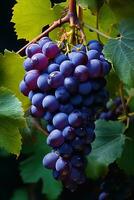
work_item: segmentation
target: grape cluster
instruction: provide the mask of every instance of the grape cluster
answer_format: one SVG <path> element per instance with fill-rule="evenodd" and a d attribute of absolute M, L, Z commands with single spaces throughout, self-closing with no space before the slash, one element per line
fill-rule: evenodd
<path fill-rule="evenodd" d="M 100 119 L 103 119 L 108 121 L 109 120 L 117 120 L 118 117 L 122 115 L 124 111 L 122 102 L 120 97 L 116 97 L 116 98 L 112 100 L 112 99 L 108 101 L 104 110 L 102 110 L 104 111 L 100 113 L 99 116 Z M 128 106 L 126 105 L 126 109 L 128 110 Z M 124 103 L 127 104 L 126 103 L 126 99 Z"/>
<path fill-rule="evenodd" d="M 108 99 L 108 93 L 105 88 L 106 82 L 104 76 L 108 74 L 110 70 L 110 64 L 106 61 L 102 52 L 102 46 L 98 41 L 94 40 L 90 41 L 86 47 L 80 44 L 74 47 L 70 53 L 64 54 L 59 48 L 56 43 L 52 42 L 48 37 L 44 37 L 37 42 L 37 43 L 29 45 L 26 50 L 26 54 L 27 58 L 24 62 L 24 68 L 26 71 L 24 78 L 20 84 L 20 91 L 26 96 L 28 96 L 32 104 L 30 110 L 33 117 L 42 118 L 47 122 L 47 132 L 48 130 L 47 144 L 54 149 L 44 157 L 43 162 L 44 167 L 53 170 L 54 179 L 61 180 L 64 185 L 71 190 L 75 190 L 78 184 L 82 184 L 85 180 L 85 175 L 86 157 L 91 151 L 91 144 L 95 138 L 95 131 L 94 133 L 95 126 L 94 122 L 96 114 L 100 108 L 104 107 Z"/>

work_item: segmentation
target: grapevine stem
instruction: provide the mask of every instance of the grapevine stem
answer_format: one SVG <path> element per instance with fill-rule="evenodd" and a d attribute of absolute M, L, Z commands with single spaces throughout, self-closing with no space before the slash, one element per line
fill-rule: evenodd
<path fill-rule="evenodd" d="M 23 52 L 26 48 L 28 46 L 33 43 L 34 43 L 40 39 L 45 36 L 50 32 L 56 28 L 60 26 L 65 23 L 69 22 L 69 15 L 67 14 L 66 16 L 62 18 L 57 20 L 58 21 L 54 21 L 52 25 L 46 30 L 42 33 L 36 37 L 31 41 L 23 47 L 16 53 L 20 54 L 24 53 Z"/>
<path fill-rule="evenodd" d="M 123 108 L 124 112 L 124 113 L 127 117 L 127 111 L 126 104 L 124 99 L 123 88 L 123 84 L 121 82 L 119 89 L 119 91 L 120 95 Z"/>
<path fill-rule="evenodd" d="M 32 118 L 33 123 L 34 127 L 46 136 L 48 136 L 47 132 L 42 128 L 38 121 L 34 118 Z"/>
<path fill-rule="evenodd" d="M 84 26 L 89 29 L 95 32 L 104 37 L 108 39 L 116 39 L 109 36 L 104 33 L 101 32 L 97 29 L 89 25 L 84 23 Z"/>

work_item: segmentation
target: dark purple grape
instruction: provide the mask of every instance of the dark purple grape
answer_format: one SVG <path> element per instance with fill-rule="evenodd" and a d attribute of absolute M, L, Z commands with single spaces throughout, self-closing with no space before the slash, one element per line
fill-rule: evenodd
<path fill-rule="evenodd" d="M 80 82 L 82 82 L 87 81 L 87 80 L 89 77 L 89 72 L 88 68 L 84 65 L 79 65 L 75 68 L 74 75 Z"/>
<path fill-rule="evenodd" d="M 53 124 L 55 127 L 56 128 L 60 130 L 63 130 L 68 124 L 68 115 L 64 113 L 57 113 L 53 118 Z"/>
<path fill-rule="evenodd" d="M 93 59 L 99 59 L 100 55 L 98 51 L 93 49 L 94 50 L 89 50 L 87 53 L 88 59 L 89 61 Z"/>
<path fill-rule="evenodd" d="M 48 73 L 51 73 L 55 71 L 58 71 L 60 66 L 59 65 L 55 63 L 51 63 L 48 67 Z"/>
<path fill-rule="evenodd" d="M 60 66 L 60 72 L 66 77 L 70 76 L 70 74 L 71 76 L 73 72 L 75 67 L 71 61 L 67 60 L 66 60 L 62 62 Z"/>
<path fill-rule="evenodd" d="M 54 130 L 48 135 L 47 140 L 47 144 L 53 147 L 58 147 L 64 143 L 64 138 L 61 131 L 57 129 Z"/>
<path fill-rule="evenodd" d="M 102 66 L 103 76 L 108 75 L 109 71 L 110 73 L 111 67 L 110 63 L 106 62 L 108 61 L 103 61 L 102 64 Z"/>
<path fill-rule="evenodd" d="M 46 128 L 49 133 L 52 132 L 55 128 L 52 124 L 48 124 Z"/>
<path fill-rule="evenodd" d="M 59 54 L 55 57 L 54 62 L 60 65 L 63 61 L 68 60 L 68 58 L 65 54 L 61 53 Z"/>
<path fill-rule="evenodd" d="M 32 60 L 30 59 L 32 58 L 27 57 L 29 58 L 26 58 L 23 65 L 24 65 L 24 69 L 27 71 L 33 70 L 34 69 L 34 65 Z"/>
<path fill-rule="evenodd" d="M 22 93 L 26 96 L 28 96 L 28 95 L 30 91 L 30 90 L 26 84 L 24 80 L 23 79 L 20 83 L 19 88 Z"/>
<path fill-rule="evenodd" d="M 54 58 L 59 52 L 60 51 L 56 43 L 50 42 L 48 42 L 44 44 L 42 48 L 42 52 L 49 58 Z"/>
<path fill-rule="evenodd" d="M 59 158 L 56 163 L 55 167 L 58 172 L 62 172 L 66 171 L 68 167 L 68 163 L 64 160 L 61 158 Z"/>
<path fill-rule="evenodd" d="M 73 96 L 71 99 L 71 103 L 75 106 L 80 105 L 82 103 L 82 99 L 83 100 L 81 95 L 75 95 L 77 96 Z"/>
<path fill-rule="evenodd" d="M 37 80 L 37 85 L 40 90 L 45 92 L 49 90 L 50 88 L 50 87 L 48 83 L 48 74 L 46 73 L 44 73 L 40 75 Z"/>
<path fill-rule="evenodd" d="M 31 44 L 26 48 L 25 52 L 27 57 L 31 58 L 34 54 L 39 53 L 41 53 L 41 47 L 37 44 Z"/>
<path fill-rule="evenodd" d="M 80 83 L 79 86 L 79 93 L 82 95 L 87 95 L 91 92 L 92 88 L 92 84 L 89 82 L 83 82 L 85 83 Z"/>
<path fill-rule="evenodd" d="M 70 114 L 73 110 L 74 108 L 72 104 L 70 103 L 66 104 L 60 104 L 60 109 L 59 107 L 60 112 L 67 113 L 65 114 Z"/>
<path fill-rule="evenodd" d="M 57 161 L 59 157 L 55 152 L 50 152 L 52 153 L 48 153 L 43 159 L 43 166 L 46 168 L 50 169 L 54 169 L 55 167 L 56 161 Z"/>
<path fill-rule="evenodd" d="M 53 175 L 54 179 L 59 180 L 60 178 L 60 172 L 59 172 L 55 170 L 53 170 Z"/>
<path fill-rule="evenodd" d="M 64 85 L 67 90 L 72 94 L 75 94 L 77 92 L 78 88 L 78 82 L 76 78 L 74 77 L 66 77 L 64 81 Z"/>
<path fill-rule="evenodd" d="M 78 167 L 78 168 L 83 166 L 84 164 L 84 159 L 80 156 L 76 155 L 77 156 L 73 156 L 71 159 L 71 163 L 73 166 L 74 167 Z"/>
<path fill-rule="evenodd" d="M 102 72 L 102 66 L 101 62 L 97 59 L 92 59 L 91 61 L 90 59 L 90 63 L 89 61 L 87 66 L 89 70 L 89 76 L 92 78 L 96 78 L 101 76 Z"/>
<path fill-rule="evenodd" d="M 71 145 L 64 143 L 59 149 L 58 151 L 61 157 L 66 159 L 70 157 L 73 151 L 72 147 L 71 146 Z"/>
<path fill-rule="evenodd" d="M 65 127 L 62 133 L 63 135 L 66 140 L 70 140 L 74 139 L 74 138 L 76 134 L 75 129 L 73 127 L 69 126 Z"/>
<path fill-rule="evenodd" d="M 51 95 L 49 95 L 44 98 L 42 103 L 43 107 L 44 108 L 48 110 L 50 112 L 54 112 L 59 109 L 59 104 L 55 96 Z"/>
<path fill-rule="evenodd" d="M 99 196 L 98 200 L 108 200 L 108 195 L 109 197 L 108 193 L 104 192 L 101 192 L 99 195 Z"/>
<path fill-rule="evenodd" d="M 42 37 L 38 42 L 38 44 L 40 45 L 41 49 L 45 43 L 46 45 L 46 43 L 51 41 L 51 39 L 47 37 Z"/>
<path fill-rule="evenodd" d="M 84 145 L 83 149 L 82 149 L 85 156 L 89 155 L 90 154 L 92 149 L 91 144 L 87 144 L 89 145 Z"/>
<path fill-rule="evenodd" d="M 24 80 L 30 90 L 36 90 L 38 88 L 37 85 L 37 80 L 40 74 L 38 70 L 32 70 L 28 72 L 27 73 L 25 76 Z"/>
<path fill-rule="evenodd" d="M 67 91 L 65 87 L 59 87 L 59 88 L 55 90 L 55 96 L 58 100 L 60 103 L 65 103 L 69 101 L 70 95 L 68 91 Z"/>
<path fill-rule="evenodd" d="M 69 57 L 69 58 L 75 66 L 82 65 L 86 65 L 88 61 L 88 58 L 85 52 L 81 51 L 82 52 L 72 52 L 68 55 Z"/>
<path fill-rule="evenodd" d="M 33 62 L 34 68 L 40 71 L 45 70 L 48 66 L 48 59 L 45 55 L 41 53 L 36 53 L 38 54 L 34 54 L 31 58 L 32 62 Z"/>
<path fill-rule="evenodd" d="M 28 97 L 30 100 L 31 101 L 32 101 L 32 97 L 37 93 L 33 91 L 30 91 L 28 95 Z"/>
<path fill-rule="evenodd" d="M 76 135 L 79 137 L 85 136 L 86 135 L 86 131 L 85 128 L 79 128 L 75 129 L 76 131 Z"/>
<path fill-rule="evenodd" d="M 49 112 L 45 112 L 45 113 L 44 117 L 43 117 L 46 121 L 51 122 L 53 118 L 53 114 Z"/>
<path fill-rule="evenodd" d="M 84 140 L 79 137 L 76 137 L 72 142 L 72 146 L 74 149 L 74 150 L 78 151 L 82 151 L 84 146 Z"/>
<path fill-rule="evenodd" d="M 82 113 L 78 110 L 73 111 L 71 114 L 70 114 L 68 118 L 69 124 L 73 127 L 79 127 L 82 123 Z"/>
<path fill-rule="evenodd" d="M 101 44 L 96 40 L 91 40 L 88 44 L 90 49 L 93 49 L 98 51 L 101 52 L 103 48 Z"/>
<path fill-rule="evenodd" d="M 37 107 L 40 108 L 38 107 L 42 107 L 42 102 L 46 95 L 43 93 L 37 93 L 33 95 L 32 100 L 32 104 Z"/>
<path fill-rule="evenodd" d="M 56 71 L 55 71 L 51 73 L 50 74 L 48 77 L 48 84 L 53 88 L 57 88 L 63 85 L 64 83 L 64 76 L 60 73 L 62 72 Z"/>
<path fill-rule="evenodd" d="M 88 107 L 91 106 L 94 102 L 94 95 L 90 95 L 84 99 L 83 104 L 83 105 Z"/>
<path fill-rule="evenodd" d="M 30 109 L 31 114 L 35 117 L 41 118 L 42 116 L 43 118 L 44 112 L 43 108 L 37 108 L 36 106 L 32 105 Z"/>

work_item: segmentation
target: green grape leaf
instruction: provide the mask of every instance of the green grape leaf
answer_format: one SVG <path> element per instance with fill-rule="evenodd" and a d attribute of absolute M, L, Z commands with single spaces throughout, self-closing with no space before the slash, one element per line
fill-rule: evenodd
<path fill-rule="evenodd" d="M 17 199 L 22 200 L 29 200 L 28 193 L 26 190 L 27 189 L 22 188 L 21 189 L 17 189 L 14 193 L 11 199 L 12 200 L 19 200 Z"/>
<path fill-rule="evenodd" d="M 112 69 L 111 71 L 107 77 L 107 85 L 106 85 L 108 92 L 109 90 L 110 97 L 114 98 L 119 95 L 119 89 L 120 81 L 118 77 L 114 71 Z"/>
<path fill-rule="evenodd" d="M 93 159 L 103 164 L 108 165 L 113 162 L 118 158 L 120 157 L 123 150 L 123 146 L 125 141 L 125 135 L 123 134 L 125 130 L 125 127 L 123 123 L 117 121 L 113 121 L 97 120 L 96 123 L 95 134 L 96 132 L 96 138 L 94 142 L 93 143 L 92 148 L 93 148 L 91 153 L 90 156 Z"/>
<path fill-rule="evenodd" d="M 128 1 L 124 0 L 106 0 L 106 1 L 115 14 L 118 19 L 122 19 L 130 17 L 134 17 L 134 8 L 133 10 L 134 6 L 134 1 L 132 0 L 126 0 Z"/>
<path fill-rule="evenodd" d="M 36 141 L 32 146 L 32 144 L 28 147 L 33 150 L 32 156 L 31 156 L 22 162 L 21 163 L 20 167 L 21 173 L 22 178 L 25 183 L 35 183 L 39 181 L 41 179 L 43 183 L 42 193 L 46 194 L 49 200 L 50 199 L 56 199 L 60 194 L 62 190 L 61 184 L 55 180 L 54 179 L 52 176 L 52 171 L 45 169 L 42 164 L 42 160 L 45 154 L 46 154 L 51 151 L 49 147 L 45 144 L 44 137 L 45 136 L 38 134 L 40 133 L 36 133 L 36 135 L 34 139 L 34 141 Z"/>
<path fill-rule="evenodd" d="M 77 0 L 77 1 L 82 8 L 87 8 L 91 9 L 92 12 L 95 13 L 97 12 L 99 8 L 103 5 L 104 1 L 105 0 L 89 0 L 91 1 L 87 0 Z"/>
<path fill-rule="evenodd" d="M 0 147 L 5 149 L 7 152 L 19 155 L 21 148 L 22 143 L 21 140 L 21 135 L 19 131 L 19 128 L 21 128 L 25 126 L 25 120 L 23 115 L 24 115 L 21 105 L 21 103 L 14 95 L 11 91 L 5 88 L 0 88 Z"/>
<path fill-rule="evenodd" d="M 104 164 L 99 162 L 94 159 L 90 158 L 90 154 L 88 157 L 88 165 L 87 163 L 86 173 L 89 178 L 96 179 L 105 175 L 108 171 L 108 167 Z"/>
<path fill-rule="evenodd" d="M 26 40 L 31 40 L 42 32 L 42 28 L 60 17 L 61 17 L 61 13 L 63 10 L 66 3 L 58 4 L 51 8 L 51 4 L 50 0 L 41 0 L 36 1 L 30 0 L 17 0 L 17 5 L 16 3 L 13 9 L 13 13 L 12 22 L 16 23 L 15 24 L 15 29 L 17 33 L 18 37 L 18 39 L 22 38 L 26 38 Z"/>
<path fill-rule="evenodd" d="M 134 123 L 132 122 L 129 128 L 126 132 L 127 137 L 125 141 L 124 149 L 122 153 L 121 158 L 117 160 L 118 165 L 121 169 L 125 170 L 125 172 L 129 175 L 134 175 L 134 133 L 133 135 L 134 131 Z"/>
<path fill-rule="evenodd" d="M 134 22 L 133 22 L 130 20 L 126 20 L 121 22 L 119 28 L 121 36 L 117 39 L 110 39 L 104 48 L 104 53 L 107 59 L 113 63 L 113 66 L 120 80 L 124 82 L 124 84 L 128 85 L 130 87 L 134 87 L 134 46 Z"/>
<path fill-rule="evenodd" d="M 28 97 L 27 99 L 24 95 L 23 96 L 19 90 L 19 85 L 21 80 L 23 79 L 24 75 L 24 70 L 23 66 L 24 58 L 23 58 L 19 55 L 13 52 L 10 52 L 6 50 L 4 54 L 0 54 L 0 85 L 7 88 L 11 89 L 19 99 L 22 103 L 25 108 L 29 107 L 28 106 Z"/>

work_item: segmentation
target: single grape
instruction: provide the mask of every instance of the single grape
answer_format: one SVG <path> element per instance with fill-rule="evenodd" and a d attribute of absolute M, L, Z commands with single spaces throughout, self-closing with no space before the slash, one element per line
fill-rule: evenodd
<path fill-rule="evenodd" d="M 25 52 L 27 57 L 31 58 L 34 54 L 39 53 L 41 53 L 41 47 L 37 44 L 31 44 L 26 48 Z"/>
<path fill-rule="evenodd" d="M 20 83 L 19 88 L 22 93 L 26 96 L 28 96 L 28 95 L 30 91 L 30 90 L 26 84 L 24 80 L 23 79 Z"/>
<path fill-rule="evenodd" d="M 102 63 L 102 66 L 103 76 L 107 75 L 110 71 L 111 70 L 111 66 L 110 63 L 106 62 L 108 61 L 104 61 L 100 63 Z"/>
<path fill-rule="evenodd" d="M 40 71 L 45 70 L 48 66 L 48 59 L 45 55 L 41 53 L 36 53 L 38 54 L 34 54 L 31 58 L 32 62 L 33 62 L 34 68 Z"/>
<path fill-rule="evenodd" d="M 75 95 L 77 96 L 73 96 L 71 99 L 71 103 L 75 106 L 80 105 L 82 103 L 82 99 L 83 100 L 81 95 Z"/>
<path fill-rule="evenodd" d="M 74 139 L 74 138 L 76 134 L 75 129 L 73 127 L 69 126 L 65 127 L 62 133 L 62 134 L 66 140 L 70 140 Z"/>
<path fill-rule="evenodd" d="M 91 94 L 90 96 L 86 97 L 83 101 L 83 105 L 88 107 L 92 105 L 94 102 L 94 95 Z"/>
<path fill-rule="evenodd" d="M 69 124 L 73 127 L 79 127 L 82 123 L 82 113 L 78 110 L 73 111 L 71 114 L 70 114 L 68 118 Z"/>
<path fill-rule="evenodd" d="M 58 154 L 54 153 L 56 152 L 52 152 L 50 153 L 49 153 L 46 155 L 45 156 L 43 159 L 43 166 L 49 169 L 54 169 L 55 167 L 56 161 L 57 161 L 59 157 Z"/>
<path fill-rule="evenodd" d="M 60 66 L 59 65 L 55 63 L 51 63 L 48 67 L 48 73 L 51 73 L 55 71 L 58 71 Z"/>
<path fill-rule="evenodd" d="M 71 61 L 67 60 L 66 60 L 62 62 L 60 66 L 60 72 L 66 77 L 70 76 L 70 74 L 71 76 L 73 72 L 75 67 Z"/>
<path fill-rule="evenodd" d="M 42 103 L 43 107 L 44 108 L 48 110 L 50 112 L 54 112 L 59 109 L 59 104 L 55 96 L 51 95 L 49 95 L 44 98 Z"/>
<path fill-rule="evenodd" d="M 51 73 L 50 74 L 48 77 L 48 84 L 53 88 L 57 88 L 63 85 L 64 83 L 64 76 L 60 73 L 62 72 L 56 71 L 55 71 Z"/>
<path fill-rule="evenodd" d="M 89 61 L 93 59 L 99 59 L 100 55 L 98 51 L 96 50 L 89 50 L 87 53 L 88 59 Z"/>
<path fill-rule="evenodd" d="M 67 90 L 72 94 L 75 94 L 77 92 L 78 88 L 78 82 L 76 78 L 74 77 L 66 77 L 64 81 L 64 85 Z"/>
<path fill-rule="evenodd" d="M 91 127 L 86 127 L 85 130 L 86 133 L 85 138 L 85 144 L 89 144 L 93 142 L 95 138 L 95 134 L 94 129 L 90 128 Z"/>
<path fill-rule="evenodd" d="M 74 108 L 72 104 L 70 103 L 66 104 L 60 104 L 60 109 L 59 107 L 60 112 L 67 113 L 65 114 L 70 114 L 73 110 Z"/>
<path fill-rule="evenodd" d="M 64 143 L 64 138 L 61 131 L 57 129 L 55 129 L 48 135 L 47 140 L 47 144 L 53 147 L 58 147 Z"/>
<path fill-rule="evenodd" d="M 29 58 L 26 58 L 23 65 L 24 65 L 24 69 L 27 71 L 33 70 L 34 69 L 34 65 L 32 60 L 30 59 L 32 58 L 27 57 Z"/>
<path fill-rule="evenodd" d="M 76 137 L 72 142 L 72 146 L 74 149 L 74 150 L 78 151 L 82 151 L 84 146 L 84 140 L 79 137 Z"/>
<path fill-rule="evenodd" d="M 76 134 L 78 137 L 82 137 L 86 135 L 86 131 L 85 128 L 76 128 L 75 131 L 76 129 Z"/>
<path fill-rule="evenodd" d="M 27 73 L 25 76 L 24 80 L 30 90 L 36 90 L 38 88 L 37 85 L 37 80 L 40 74 L 38 70 L 32 70 L 28 72 Z"/>
<path fill-rule="evenodd" d="M 88 43 L 90 49 L 93 49 L 98 51 L 101 52 L 103 48 L 101 44 L 96 40 L 93 40 Z"/>
<path fill-rule="evenodd" d="M 55 128 L 52 124 L 48 124 L 47 126 L 47 130 L 48 132 L 52 132 Z"/>
<path fill-rule="evenodd" d="M 64 113 L 57 113 L 53 118 L 53 124 L 55 127 L 56 128 L 60 130 L 63 130 L 68 124 L 68 115 Z"/>
<path fill-rule="evenodd" d="M 80 83 L 79 88 L 79 93 L 82 95 L 87 95 L 91 92 L 92 88 L 92 84 L 88 81 L 89 82 Z"/>
<path fill-rule="evenodd" d="M 88 68 L 84 65 L 79 65 L 75 68 L 74 75 L 80 82 L 82 82 L 87 81 L 87 80 L 89 77 L 89 72 Z"/>
<path fill-rule="evenodd" d="M 84 164 L 84 159 L 80 156 L 76 155 L 77 156 L 73 156 L 71 159 L 71 163 L 73 166 L 74 167 L 78 167 L 78 168 L 83 166 Z"/>
<path fill-rule="evenodd" d="M 68 167 L 68 163 L 64 160 L 61 158 L 59 158 L 56 162 L 56 163 L 55 167 L 58 172 L 62 172 L 66 171 Z"/>
<path fill-rule="evenodd" d="M 108 200 L 108 195 L 109 197 L 108 193 L 104 192 L 101 192 L 99 195 L 99 196 L 98 200 Z"/>
<path fill-rule="evenodd" d="M 64 103 L 68 102 L 70 97 L 70 95 L 68 91 L 67 91 L 65 87 L 60 87 L 56 89 L 55 92 L 55 97 L 57 98 L 59 102 Z"/>
<path fill-rule="evenodd" d="M 71 146 L 71 145 L 64 143 L 59 149 L 58 151 L 61 157 L 66 159 L 70 157 L 73 151 L 72 147 Z"/>
<path fill-rule="evenodd" d="M 65 54 L 61 53 L 59 54 L 54 58 L 54 62 L 60 65 L 63 61 L 68 60 L 68 58 Z"/>
<path fill-rule="evenodd" d="M 41 118 L 42 116 L 43 118 L 44 113 L 44 109 L 42 108 L 37 108 L 36 106 L 32 105 L 30 109 L 31 114 L 35 117 Z"/>
<path fill-rule="evenodd" d="M 32 97 L 37 93 L 33 91 L 30 91 L 28 95 L 28 97 L 30 100 L 31 101 L 32 101 Z"/>
<path fill-rule="evenodd" d="M 40 90 L 44 92 L 47 92 L 50 88 L 49 84 L 48 83 L 48 74 L 46 73 L 44 73 L 40 75 L 37 80 L 37 85 Z"/>
<path fill-rule="evenodd" d="M 83 154 L 86 156 L 90 154 L 92 149 L 91 144 L 87 144 L 89 145 L 84 145 L 84 146 L 82 150 L 83 150 Z"/>
<path fill-rule="evenodd" d="M 59 52 L 60 51 L 56 43 L 50 42 L 48 42 L 44 44 L 42 48 L 42 52 L 49 58 L 54 58 Z"/>
<path fill-rule="evenodd" d="M 59 180 L 60 178 L 60 172 L 59 172 L 55 170 L 53 170 L 53 175 L 54 179 Z"/>
<path fill-rule="evenodd" d="M 75 66 L 82 65 L 86 65 L 88 61 L 88 58 L 85 52 L 81 51 L 79 52 L 72 52 L 68 55 L 69 57 L 69 58 Z"/>
<path fill-rule="evenodd" d="M 41 49 L 45 43 L 46 45 L 46 43 L 51 41 L 51 39 L 47 37 L 42 37 L 38 42 L 38 44 L 40 45 Z"/>
<path fill-rule="evenodd" d="M 43 117 L 46 121 L 51 122 L 53 118 L 53 114 L 50 112 L 45 112 L 44 116 Z"/>
<path fill-rule="evenodd" d="M 89 61 L 87 66 L 89 70 L 89 76 L 92 78 L 96 78 L 101 76 L 102 70 L 102 66 L 101 62 L 97 59 L 92 59 L 91 61 L 90 59 L 90 63 Z"/>
<path fill-rule="evenodd" d="M 46 95 L 43 93 L 37 93 L 33 95 L 32 100 L 32 104 L 37 107 L 40 108 L 38 107 L 42 107 L 42 102 Z"/>

